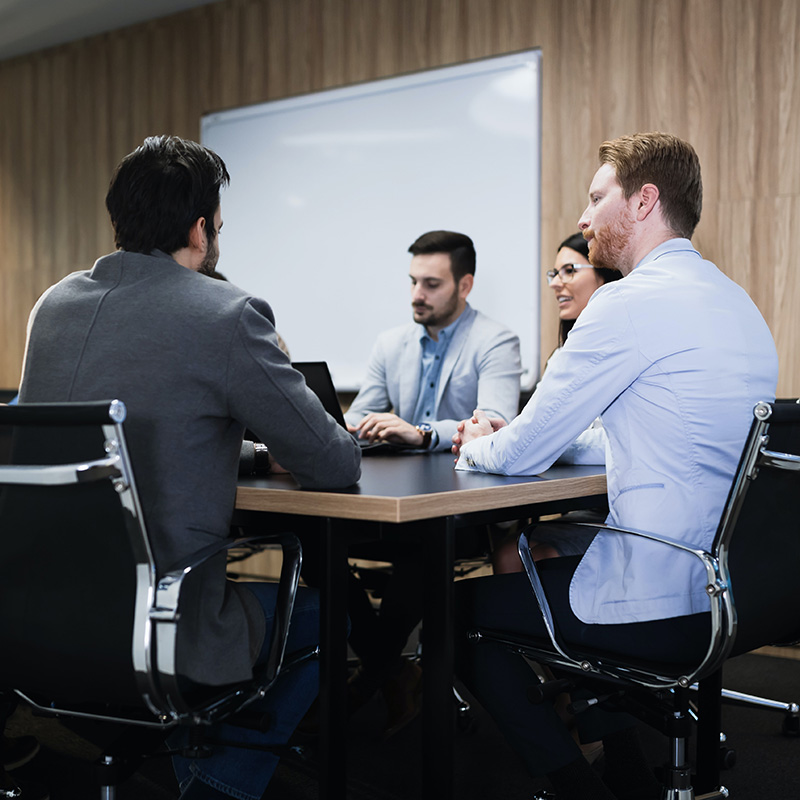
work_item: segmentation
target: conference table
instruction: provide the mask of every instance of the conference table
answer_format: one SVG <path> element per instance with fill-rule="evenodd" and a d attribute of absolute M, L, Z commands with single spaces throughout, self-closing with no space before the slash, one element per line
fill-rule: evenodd
<path fill-rule="evenodd" d="M 300 530 L 318 534 L 323 566 L 320 590 L 320 796 L 326 799 L 346 797 L 346 739 L 347 619 L 346 594 L 349 547 L 365 540 L 410 540 L 417 547 L 423 563 L 424 639 L 422 765 L 423 798 L 453 799 L 454 707 L 452 692 L 454 647 L 453 636 L 453 582 L 456 541 L 460 530 L 499 521 L 521 519 L 600 505 L 605 501 L 606 484 L 603 466 L 555 466 L 538 476 L 511 477 L 453 470 L 452 454 L 395 452 L 363 458 L 361 480 L 350 488 L 330 491 L 302 490 L 290 476 L 279 474 L 240 478 L 236 500 L 236 523 L 274 530 Z"/>

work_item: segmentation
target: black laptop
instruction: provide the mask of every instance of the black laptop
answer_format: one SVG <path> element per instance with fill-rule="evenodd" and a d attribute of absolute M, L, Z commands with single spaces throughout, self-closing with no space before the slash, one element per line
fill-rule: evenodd
<path fill-rule="evenodd" d="M 317 395 L 326 411 L 346 430 L 346 425 L 332 378 L 327 363 L 323 361 L 317 362 L 293 362 L 292 366 L 303 375 L 309 388 Z M 363 452 L 392 452 L 419 449 L 411 445 L 401 443 L 380 441 L 374 442 L 356 438 L 357 441 Z"/>

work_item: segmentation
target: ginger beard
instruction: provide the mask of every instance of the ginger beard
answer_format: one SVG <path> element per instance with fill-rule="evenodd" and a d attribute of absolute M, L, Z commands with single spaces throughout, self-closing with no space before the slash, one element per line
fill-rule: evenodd
<path fill-rule="evenodd" d="M 625 264 L 627 247 L 631 240 L 633 232 L 634 222 L 627 209 L 619 217 L 605 226 L 598 229 L 590 229 L 584 232 L 584 237 L 590 240 L 588 259 L 591 265 L 595 267 L 616 270 L 620 270 Z"/>

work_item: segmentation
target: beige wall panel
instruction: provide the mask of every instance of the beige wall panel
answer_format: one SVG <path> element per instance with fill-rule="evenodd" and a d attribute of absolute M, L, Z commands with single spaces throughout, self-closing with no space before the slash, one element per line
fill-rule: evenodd
<path fill-rule="evenodd" d="M 338 68 L 331 75 L 323 74 L 324 86 L 335 86 L 389 76 L 406 70 L 401 63 L 401 42 L 403 26 L 403 7 L 390 0 L 350 0 L 344 3 L 329 2 L 325 4 L 326 22 L 334 20 L 342 34 L 338 42 L 329 35 L 330 27 L 327 23 L 322 29 L 322 47 L 328 59 L 335 54 Z"/>
<path fill-rule="evenodd" d="M 235 41 L 233 46 L 240 46 L 241 52 L 239 60 L 241 67 L 241 92 L 244 104 L 257 103 L 267 95 L 267 83 L 268 67 L 267 54 L 269 49 L 266 34 L 266 10 L 263 4 L 250 2 L 244 5 L 236 21 L 241 31 L 241 43 Z"/>
<path fill-rule="evenodd" d="M 686 108 L 687 138 L 694 146 L 702 163 L 704 184 L 704 203 L 709 204 L 720 196 L 720 180 L 721 162 L 719 148 L 721 121 L 719 112 L 722 102 L 722 98 L 721 21 L 723 14 L 720 3 L 703 0 L 693 0 L 687 4 L 685 29 L 686 85 L 674 85 L 672 93 L 685 100 Z M 707 224 L 704 218 L 700 226 Z"/>
<path fill-rule="evenodd" d="M 30 146 L 26 146 L 13 136 L 13 126 L 33 133 L 35 114 L 35 71 L 31 62 L 15 64 L 11 76 L 11 84 L 19 95 L 19 102 L 12 115 L 5 111 L 12 133 L 11 145 L 2 149 L 4 168 L 0 178 L 3 196 L 3 233 L 0 237 L 0 248 L 7 253 L 13 266 L 3 289 L 9 293 L 3 304 L 4 311 L 13 320 L 19 321 L 2 339 L 3 347 L 10 351 L 3 359 L 9 366 L 14 367 L 14 355 L 19 354 L 24 345 L 26 309 L 33 269 L 34 245 L 36 235 L 33 196 L 29 188 L 34 183 L 34 152 Z"/>
<path fill-rule="evenodd" d="M 776 50 L 774 57 L 777 61 L 778 67 L 775 85 L 769 94 L 777 92 L 778 113 L 777 118 L 778 129 L 776 159 L 778 172 L 777 181 L 778 194 L 798 196 L 798 176 L 800 176 L 800 4 L 794 0 L 785 0 L 781 4 L 778 31 L 773 46 Z"/>
<path fill-rule="evenodd" d="M 326 0 L 322 3 L 320 16 L 321 36 L 321 51 L 319 57 L 322 73 L 323 87 L 329 87 L 342 85 L 347 82 L 346 51 L 343 45 L 349 30 L 345 10 L 351 6 L 349 2 L 336 2 L 336 0 Z M 386 51 L 390 53 L 394 52 L 394 37 L 385 43 Z"/>
<path fill-rule="evenodd" d="M 759 286 L 756 297 L 769 293 L 771 302 L 767 317 L 776 340 L 780 366 L 778 395 L 785 397 L 800 397 L 800 301 L 800 276 L 795 238 L 791 233 L 800 229 L 800 197 L 767 199 L 759 201 L 760 211 L 756 220 L 758 227 L 755 233 L 757 254 L 753 259 L 752 276 L 753 286 Z"/>
<path fill-rule="evenodd" d="M 205 112 L 537 46 L 543 51 L 542 261 L 532 269 L 549 267 L 555 246 L 576 225 L 596 163 L 597 148 L 601 140 L 637 130 L 665 129 L 688 138 L 697 149 L 704 169 L 705 210 L 694 242 L 753 295 L 775 334 L 781 359 L 781 394 L 800 393 L 797 310 L 800 297 L 792 235 L 797 230 L 800 174 L 800 4 L 793 0 L 488 0 L 227 0 L 167 18 L 0 63 L 0 300 L 0 386 L 17 385 L 28 312 L 40 291 L 73 269 L 86 267 L 114 245 L 102 200 L 114 165 L 147 135 L 166 132 L 198 138 L 200 116 Z M 555 343 L 556 313 L 543 282 L 542 353 L 547 356 Z"/>
<path fill-rule="evenodd" d="M 275 99 L 289 95 L 290 62 L 289 58 L 291 49 L 296 45 L 289 39 L 288 14 L 285 2 L 271 2 L 265 4 L 266 10 L 265 26 L 267 55 L 267 99 Z"/>

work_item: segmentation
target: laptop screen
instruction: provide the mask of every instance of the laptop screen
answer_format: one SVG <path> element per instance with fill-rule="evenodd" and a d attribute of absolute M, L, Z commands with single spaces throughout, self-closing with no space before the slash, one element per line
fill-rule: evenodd
<path fill-rule="evenodd" d="M 304 376 L 308 386 L 317 396 L 325 409 L 342 427 L 346 427 L 343 414 L 327 363 L 321 360 L 320 362 L 293 362 L 292 366 Z"/>

